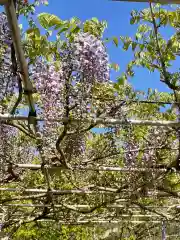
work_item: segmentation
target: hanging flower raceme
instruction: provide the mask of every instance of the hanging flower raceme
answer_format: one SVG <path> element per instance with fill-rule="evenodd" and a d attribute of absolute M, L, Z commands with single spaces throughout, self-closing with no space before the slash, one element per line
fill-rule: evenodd
<path fill-rule="evenodd" d="M 63 98 L 64 92 L 64 78 L 62 70 L 59 68 L 58 72 L 53 64 L 48 64 L 42 61 L 39 61 L 32 67 L 30 77 L 34 83 L 34 84 L 39 95 L 39 101 L 37 102 L 38 106 L 37 108 L 38 114 L 40 114 L 45 120 L 41 129 L 43 133 L 44 145 L 44 150 L 46 154 L 49 154 L 51 150 L 54 150 L 56 141 L 58 136 L 57 127 L 60 126 L 60 123 L 48 121 L 48 119 L 58 119 L 63 117 L 64 111 L 64 96 Z"/>
<path fill-rule="evenodd" d="M 76 36 L 74 40 L 70 45 L 71 55 L 72 67 L 73 71 L 77 72 L 79 74 L 80 80 L 84 82 L 85 84 L 88 83 L 92 84 L 96 82 L 107 82 L 109 79 L 109 73 L 108 56 L 106 52 L 106 50 L 101 40 L 97 39 L 95 36 L 91 35 L 88 33 L 83 33 L 81 32 Z"/>
<path fill-rule="evenodd" d="M 63 100 L 64 80 L 64 76 L 62 70 L 57 71 L 53 65 L 48 66 L 47 64 L 41 62 L 42 63 L 38 62 L 32 72 L 32 78 L 35 83 L 38 93 L 40 93 L 41 103 L 42 101 L 42 105 L 41 107 L 44 118 L 61 118 L 64 110 Z"/>
<path fill-rule="evenodd" d="M 0 13 L 0 42 L 9 46 L 11 45 L 12 41 L 11 36 L 11 32 L 8 26 L 8 23 L 7 18 L 5 14 L 6 13 L 1 12 L 3 13 Z"/>
<path fill-rule="evenodd" d="M 0 179 L 3 179 L 3 175 L 5 172 L 5 168 L 8 162 L 13 161 L 14 163 L 14 154 L 17 150 L 16 148 L 15 150 L 14 139 L 18 133 L 17 129 L 14 128 L 10 126 L 4 124 L 0 124 Z"/>
<path fill-rule="evenodd" d="M 6 97 L 10 96 L 13 92 L 15 84 L 15 82 L 13 78 L 13 75 L 11 65 L 11 46 L 12 42 L 11 38 L 10 29 L 9 29 L 6 15 L 4 13 L 0 13 L 0 43 L 1 47 L 0 52 L 0 100 L 1 100 Z"/>
<path fill-rule="evenodd" d="M 60 54 L 61 58 L 62 69 L 65 74 L 65 79 L 70 78 L 69 84 L 71 90 L 69 91 L 70 97 L 71 102 L 76 104 L 76 116 L 81 116 L 87 115 L 87 106 L 91 106 L 92 96 L 92 91 L 95 84 L 100 83 L 104 83 L 108 82 L 110 77 L 109 74 L 109 65 L 108 56 L 106 52 L 105 46 L 103 45 L 102 41 L 88 33 L 79 32 L 75 37 L 73 41 L 67 43 L 67 47 L 65 50 L 61 50 Z"/>

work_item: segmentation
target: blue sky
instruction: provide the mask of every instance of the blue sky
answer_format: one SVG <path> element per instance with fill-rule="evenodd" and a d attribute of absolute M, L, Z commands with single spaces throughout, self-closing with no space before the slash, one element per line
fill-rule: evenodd
<path fill-rule="evenodd" d="M 134 9 L 140 10 L 148 7 L 148 3 L 137 3 L 113 2 L 109 0 L 49 0 L 49 7 L 42 6 L 38 8 L 38 12 L 47 12 L 52 13 L 58 16 L 64 20 L 76 16 L 83 21 L 91 18 L 96 17 L 100 20 L 106 20 L 108 24 L 108 28 L 105 33 L 105 36 L 108 37 L 124 35 L 129 36 L 133 36 L 136 30 L 136 26 L 132 26 L 129 22 L 130 16 L 130 12 Z M 136 89 L 140 90 L 145 90 L 149 88 L 156 88 L 160 91 L 168 91 L 168 88 L 164 84 L 160 82 L 158 73 L 150 73 L 144 69 L 137 69 L 135 77 L 130 81 Z M 120 64 L 120 72 L 124 71 L 128 62 L 132 59 L 132 53 L 122 51 L 119 47 L 119 49 L 112 44 L 108 44 L 108 52 L 110 56 L 110 61 Z M 165 37 L 168 38 L 171 36 L 172 32 L 170 29 L 166 29 L 164 32 Z M 112 75 L 113 81 L 119 73 L 114 73 Z"/>

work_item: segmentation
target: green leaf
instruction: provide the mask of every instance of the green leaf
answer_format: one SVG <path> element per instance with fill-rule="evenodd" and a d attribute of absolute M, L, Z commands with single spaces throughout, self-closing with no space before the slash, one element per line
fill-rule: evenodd
<path fill-rule="evenodd" d="M 46 33 L 47 38 L 48 37 L 52 35 L 52 31 L 50 30 L 49 29 Z"/>
<path fill-rule="evenodd" d="M 93 18 L 89 20 L 88 20 L 83 23 L 83 30 L 84 32 L 88 32 L 93 35 L 97 37 L 101 37 L 104 31 L 107 26 L 106 22 L 104 21 L 100 22 L 98 19 L 94 18 Z"/>
<path fill-rule="evenodd" d="M 40 36 L 40 32 L 39 28 L 29 28 L 29 30 L 28 28 L 26 32 L 30 38 L 30 36 L 38 36 L 39 37 Z"/>
<path fill-rule="evenodd" d="M 78 19 L 80 18 L 74 17 L 70 19 L 70 24 L 79 24 L 81 21 Z"/>
<path fill-rule="evenodd" d="M 137 46 L 137 43 L 136 42 L 132 42 L 132 49 L 134 52 Z"/>
<path fill-rule="evenodd" d="M 117 37 L 113 37 L 113 41 L 116 46 L 117 48 L 118 46 L 118 38 Z"/>
<path fill-rule="evenodd" d="M 126 81 L 127 80 L 125 75 L 118 77 L 117 78 L 118 84 L 120 85 L 124 85 Z"/>
<path fill-rule="evenodd" d="M 133 16 L 130 20 L 130 24 L 133 25 L 135 22 L 135 18 Z"/>
<path fill-rule="evenodd" d="M 135 36 L 136 40 L 138 40 L 142 38 L 142 34 L 138 33 L 137 32 Z"/>
<path fill-rule="evenodd" d="M 149 26 L 145 25 L 146 24 L 141 24 L 140 26 L 139 24 L 138 31 L 140 33 L 145 33 L 150 29 Z"/>
<path fill-rule="evenodd" d="M 124 43 L 123 48 L 126 52 L 131 44 L 131 42 L 127 42 L 129 41 L 125 42 Z"/>
<path fill-rule="evenodd" d="M 58 36 L 59 35 L 64 32 L 68 30 L 70 28 L 68 27 L 64 27 L 58 32 Z"/>
<path fill-rule="evenodd" d="M 78 33 L 80 31 L 80 27 L 75 24 L 74 24 L 71 29 L 70 32 L 73 33 Z"/>
<path fill-rule="evenodd" d="M 93 17 L 92 20 L 94 22 L 98 24 L 99 24 L 99 20 L 97 18 Z"/>
<path fill-rule="evenodd" d="M 38 15 L 38 19 L 40 23 L 43 28 L 48 29 L 54 26 L 57 28 L 57 27 L 60 28 L 64 23 L 64 21 L 63 21 L 55 15 L 47 13 L 41 13 Z"/>

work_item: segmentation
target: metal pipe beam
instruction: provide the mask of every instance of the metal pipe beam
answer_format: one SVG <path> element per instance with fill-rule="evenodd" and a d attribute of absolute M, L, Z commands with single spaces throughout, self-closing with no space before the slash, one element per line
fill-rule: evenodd
<path fill-rule="evenodd" d="M 125 168 L 109 166 L 94 166 L 90 167 L 78 166 L 74 165 L 76 166 L 71 166 L 73 170 L 92 171 L 107 171 L 124 172 L 161 172 L 166 172 L 167 170 L 168 169 L 148 168 Z M 41 170 L 41 165 L 39 164 L 15 164 L 15 168 L 25 169 L 36 170 Z M 57 166 L 45 165 L 44 167 L 48 170 L 50 171 L 48 172 L 55 171 L 68 170 L 70 170 L 62 166 Z"/>
<path fill-rule="evenodd" d="M 114 125 L 126 125 L 145 126 L 149 126 L 176 127 L 174 128 L 180 127 L 180 122 L 176 121 L 155 120 L 149 120 L 129 119 L 124 119 L 126 120 L 111 118 L 93 118 L 79 119 L 73 118 L 75 119 L 70 119 L 72 123 L 73 122 L 78 122 L 80 121 L 86 123 L 100 124 L 107 125 L 105 124 Z M 28 121 L 29 119 L 29 117 L 22 115 L 14 115 L 4 114 L 0 114 L 0 120 L 2 121 L 11 120 L 15 120 Z M 48 120 L 50 122 L 68 122 L 69 120 L 69 118 L 61 118 L 57 119 L 51 118 L 44 119 L 39 117 L 33 118 L 37 121 L 46 121 Z"/>
<path fill-rule="evenodd" d="M 16 207 L 29 208 L 37 208 L 52 207 L 52 205 L 48 204 L 35 204 L 17 203 L 2 203 L 4 204 L 0 204 L 0 208 L 2 206 Z M 71 208 L 74 208 L 83 210 L 86 209 L 90 209 L 94 207 L 93 205 L 67 205 Z M 116 209 L 123 208 L 127 205 L 119 204 L 111 204 L 106 206 L 107 209 L 115 208 Z M 147 209 L 151 210 L 152 209 L 166 209 L 171 208 L 167 205 L 165 206 L 147 206 L 146 210 Z M 130 208 L 128 209 L 137 209 L 132 212 L 140 212 L 140 210 L 136 210 L 140 208 L 140 207 L 133 205 L 132 205 L 128 207 Z M 54 207 L 57 208 L 61 208 L 64 206 L 61 204 L 54 204 Z M 176 205 L 175 207 L 174 205 L 174 209 L 180 209 L 180 205 Z M 119 201 L 122 203 L 124 202 L 123 201 Z M 125 204 L 127 202 L 125 201 L 124 201 Z"/>
<path fill-rule="evenodd" d="M 5 192 L 15 192 L 24 194 L 35 193 L 35 194 L 42 193 L 47 194 L 45 193 L 50 193 L 54 195 L 76 194 L 80 195 L 89 194 L 94 194 L 117 195 L 122 195 L 122 193 L 129 193 L 129 191 L 124 190 L 120 192 L 118 192 L 118 189 L 105 187 L 97 187 L 93 190 L 85 189 L 61 189 L 55 190 L 57 189 L 51 189 L 50 191 L 47 189 L 40 189 L 36 188 L 30 189 L 12 188 L 0 188 L 0 191 Z M 147 197 L 154 197 L 152 196 L 161 197 L 174 197 L 165 192 L 155 191 L 150 191 L 147 193 Z M 180 192 L 176 192 L 177 196 L 179 196 L 180 198 Z M 129 197 L 127 194 L 127 198 Z"/>

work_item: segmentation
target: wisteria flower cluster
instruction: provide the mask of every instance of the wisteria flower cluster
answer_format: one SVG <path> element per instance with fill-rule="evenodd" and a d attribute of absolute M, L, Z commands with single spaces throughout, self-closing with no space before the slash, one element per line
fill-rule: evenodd
<path fill-rule="evenodd" d="M 1 12 L 3 13 L 0 13 L 0 40 L 2 44 L 6 44 L 6 45 L 10 46 L 12 42 L 11 36 L 11 32 L 9 28 L 7 18 L 5 14 L 6 13 Z"/>
<path fill-rule="evenodd" d="M 62 70 L 56 71 L 55 66 L 51 65 L 52 66 L 49 66 L 41 62 L 38 62 L 33 70 L 32 75 L 33 81 L 35 81 L 36 88 L 38 92 L 40 95 L 43 106 L 42 105 L 43 110 L 43 114 L 45 118 L 48 116 L 48 118 L 56 118 L 61 117 L 64 109 L 63 102 L 62 104 L 63 100 L 62 94 L 63 96 L 64 82 L 64 76 Z"/>
<path fill-rule="evenodd" d="M 82 85 L 84 85 L 84 89 L 88 88 L 92 88 L 93 84 L 97 82 L 107 82 L 109 79 L 109 72 L 108 57 L 105 48 L 100 40 L 93 36 L 87 33 L 79 33 L 75 38 L 73 42 L 68 44 L 68 48 L 62 52 L 62 58 L 61 65 L 58 72 L 52 64 L 49 68 L 46 64 L 37 64 L 33 72 L 32 77 L 35 82 L 37 90 L 40 94 L 41 98 L 43 104 L 44 114 L 50 117 L 58 117 L 62 116 L 62 111 L 64 102 L 65 102 L 63 98 L 68 94 L 69 99 L 69 104 L 74 102 L 73 97 L 79 100 L 79 94 L 82 95 Z M 65 85 L 68 81 L 69 89 L 68 93 L 65 90 Z M 77 87 L 80 82 L 81 90 Z"/>
<path fill-rule="evenodd" d="M 87 112 L 87 105 L 89 104 L 89 100 L 84 100 L 90 96 L 90 91 L 95 83 L 103 83 L 109 81 L 109 72 L 108 57 L 105 48 L 100 40 L 90 34 L 80 32 L 75 38 L 73 42 L 67 44 L 67 48 L 60 53 L 61 61 L 58 71 L 53 64 L 48 64 L 41 61 L 35 65 L 31 75 L 37 90 L 40 94 L 41 104 L 40 108 L 45 119 L 47 118 L 60 118 L 64 116 L 67 108 L 72 109 L 71 114 L 76 117 L 79 117 L 80 112 L 85 111 Z M 72 136 L 69 136 L 68 141 L 65 139 L 66 145 L 65 150 L 73 155 L 77 155 L 82 152 L 84 137 L 79 137 L 77 133 Z M 53 137 L 51 137 L 51 142 L 47 141 L 45 142 L 52 150 L 52 140 L 58 135 L 54 131 L 57 126 L 54 122 L 54 124 L 46 122 L 44 130 L 49 137 L 53 133 Z M 73 144 L 74 149 L 71 148 Z M 74 104 L 75 108 L 72 108 Z M 70 148 L 67 147 L 68 144 Z"/>
<path fill-rule="evenodd" d="M 0 166 L 3 168 L 6 162 L 11 161 L 12 153 L 13 150 L 12 143 L 11 143 L 13 139 L 17 134 L 17 130 L 14 128 L 10 126 L 8 126 L 4 124 L 0 124 Z"/>
<path fill-rule="evenodd" d="M 14 86 L 15 84 L 15 80 L 14 82 L 11 66 L 11 46 L 12 42 L 11 37 L 11 33 L 9 29 L 6 15 L 4 13 L 0 13 L 0 43 L 1 47 L 0 52 L 0 100 L 1 100 L 6 97 L 7 97 L 13 93 Z"/>
<path fill-rule="evenodd" d="M 103 45 L 101 40 L 97 39 L 95 36 L 91 35 L 88 33 L 79 33 L 75 38 L 73 42 L 70 44 L 71 54 L 72 67 L 73 71 L 75 71 L 80 74 L 81 78 L 82 81 L 86 84 L 91 84 L 95 82 L 107 82 L 109 79 L 109 67 L 108 62 L 109 64 L 108 56 L 105 49 L 104 45 Z"/>
<path fill-rule="evenodd" d="M 41 128 L 43 133 L 44 145 L 44 150 L 47 154 L 55 148 L 55 142 L 58 136 L 57 127 L 60 125 L 56 122 L 49 122 L 48 119 L 50 118 L 57 119 L 62 117 L 64 113 L 64 104 L 63 100 L 64 88 L 64 76 L 62 70 L 56 71 L 56 70 L 54 65 L 49 65 L 39 60 L 32 68 L 30 77 L 35 84 L 35 86 L 40 97 L 40 101 L 37 102 L 39 106 L 37 108 L 38 112 L 45 120 L 43 125 Z"/>

